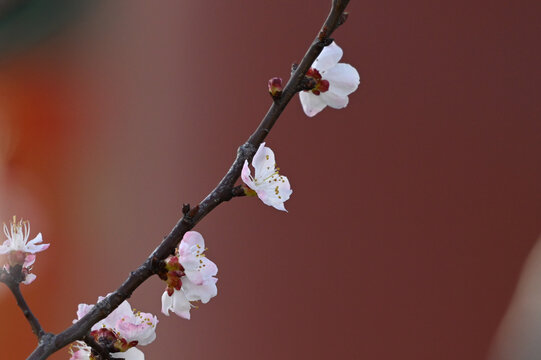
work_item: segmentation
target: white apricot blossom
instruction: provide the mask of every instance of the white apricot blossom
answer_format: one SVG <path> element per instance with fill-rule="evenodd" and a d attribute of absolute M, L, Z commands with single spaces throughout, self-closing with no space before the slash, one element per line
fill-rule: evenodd
<path fill-rule="evenodd" d="M 36 253 L 46 250 L 51 244 L 42 244 L 42 236 L 40 232 L 34 239 L 29 241 L 30 229 L 30 225 L 29 221 L 17 220 L 14 215 L 9 227 L 5 223 L 3 226 L 4 233 L 7 239 L 0 246 L 0 256 L 4 259 L 0 261 L 1 268 L 9 273 L 11 267 L 17 265 L 22 266 L 21 271 L 23 276 L 21 282 L 27 285 L 35 280 L 36 275 L 30 273 L 31 267 L 34 263 L 36 259 Z"/>
<path fill-rule="evenodd" d="M 13 219 L 10 223 L 10 227 L 9 229 L 5 223 L 3 226 L 4 233 L 7 238 L 0 247 L 0 254 L 7 254 L 5 253 L 20 251 L 20 252 L 34 254 L 46 250 L 50 244 L 38 244 L 42 242 L 42 236 L 39 232 L 34 239 L 28 241 L 30 232 L 30 222 L 21 220 L 17 221 L 16 217 L 13 217 Z"/>
<path fill-rule="evenodd" d="M 190 303 L 193 301 L 200 301 L 203 303 L 208 303 L 212 297 L 217 296 L 217 288 L 216 283 L 218 279 L 214 277 L 218 271 L 217 265 L 207 258 L 204 253 L 205 249 L 205 245 L 204 240 L 201 234 L 195 231 L 186 232 L 178 248 L 177 256 L 169 258 L 166 262 L 166 267 L 169 271 L 167 280 L 168 286 L 162 297 L 162 313 L 168 316 L 170 311 L 185 319 L 190 319 L 190 311 L 194 306 Z"/>
<path fill-rule="evenodd" d="M 100 338 L 107 338 L 106 343 L 111 344 L 113 348 L 108 349 L 111 353 L 111 357 L 115 358 L 119 357 L 129 360 L 140 360 L 144 359 L 144 354 L 134 346 L 138 345 L 147 345 L 154 341 L 156 337 L 156 328 L 158 321 L 157 317 L 149 313 L 145 313 L 133 310 L 128 302 L 124 301 L 110 314 L 104 319 L 95 324 L 91 329 L 91 335 L 99 342 Z M 79 304 L 77 312 L 78 321 L 90 311 L 95 305 Z M 72 351 L 72 356 L 85 356 L 87 348 L 79 346 L 76 353 Z M 104 300 L 104 297 L 99 297 L 98 301 Z M 73 359 L 80 359 L 76 357 Z"/>
<path fill-rule="evenodd" d="M 252 160 L 252 166 L 255 172 L 253 178 L 246 159 L 240 176 L 247 186 L 254 191 L 264 204 L 271 206 L 279 210 L 286 211 L 284 204 L 290 197 L 292 193 L 289 181 L 286 177 L 279 174 L 279 168 L 276 167 L 275 157 L 273 151 L 262 143 L 259 147 Z"/>
<path fill-rule="evenodd" d="M 312 117 L 321 111 L 327 106 L 337 109 L 345 108 L 349 102 L 348 95 L 357 89 L 360 82 L 360 78 L 356 69 L 351 65 L 338 62 L 342 57 L 343 53 L 342 49 L 334 42 L 324 48 L 314 63 L 312 68 L 308 70 L 306 77 L 313 79 L 316 85 L 313 89 L 303 91 L 299 93 L 300 100 L 304 111 L 307 116 Z"/>

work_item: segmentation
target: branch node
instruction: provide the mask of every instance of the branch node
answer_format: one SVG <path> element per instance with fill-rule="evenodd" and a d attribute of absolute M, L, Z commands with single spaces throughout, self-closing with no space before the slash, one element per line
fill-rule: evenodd
<path fill-rule="evenodd" d="M 153 256 L 151 260 L 150 265 L 152 272 L 159 275 L 163 273 L 165 270 L 165 262 L 161 260 L 154 256 Z"/>
<path fill-rule="evenodd" d="M 238 148 L 237 154 L 237 158 L 241 160 L 246 160 L 254 154 L 256 150 L 256 146 L 250 143 L 246 142 Z M 261 130 L 268 132 L 269 130 L 265 128 Z"/>
<path fill-rule="evenodd" d="M 331 45 L 334 41 L 334 39 L 332 38 L 325 38 L 322 42 L 324 47 Z"/>
<path fill-rule="evenodd" d="M 190 204 L 188 203 L 184 203 L 186 204 L 183 204 L 182 208 L 182 212 L 185 217 L 186 215 L 190 210 Z"/>
<path fill-rule="evenodd" d="M 321 44 L 327 36 L 328 32 L 328 28 L 325 24 L 321 30 L 318 36 L 319 43 L 318 46 L 325 46 Z"/>
<path fill-rule="evenodd" d="M 294 63 L 291 66 L 291 74 L 293 74 L 297 69 L 299 65 L 300 64 Z"/>
<path fill-rule="evenodd" d="M 349 16 L 349 13 L 347 12 L 343 12 L 340 16 L 340 17 L 338 21 L 337 26 L 341 26 L 342 25 L 346 22 Z"/>

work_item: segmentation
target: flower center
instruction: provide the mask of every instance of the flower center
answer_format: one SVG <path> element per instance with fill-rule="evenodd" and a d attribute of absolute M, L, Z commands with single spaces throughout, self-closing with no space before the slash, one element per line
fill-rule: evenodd
<path fill-rule="evenodd" d="M 315 80 L 316 84 L 311 90 L 307 90 L 310 91 L 316 95 L 320 95 L 320 93 L 325 92 L 329 90 L 329 81 L 322 79 L 322 77 L 318 70 L 314 68 L 310 68 L 306 74 L 306 77 L 311 78 Z"/>
<path fill-rule="evenodd" d="M 272 174 L 261 180 L 260 180 L 256 178 L 253 179 L 255 183 L 257 186 L 261 185 L 267 181 L 271 184 L 272 180 L 277 181 L 275 177 L 278 175 L 279 177 L 279 168 L 275 168 L 274 172 Z"/>

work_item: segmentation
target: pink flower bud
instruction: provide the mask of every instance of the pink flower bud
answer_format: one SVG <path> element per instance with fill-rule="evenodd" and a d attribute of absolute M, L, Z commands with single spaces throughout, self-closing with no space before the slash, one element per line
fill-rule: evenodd
<path fill-rule="evenodd" d="M 275 77 L 271 79 L 268 81 L 269 92 L 274 99 L 279 98 L 283 90 L 282 82 L 282 78 Z"/>

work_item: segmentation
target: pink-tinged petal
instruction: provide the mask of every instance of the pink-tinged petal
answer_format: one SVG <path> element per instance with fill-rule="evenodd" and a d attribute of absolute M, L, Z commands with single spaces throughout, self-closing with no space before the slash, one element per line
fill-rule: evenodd
<path fill-rule="evenodd" d="M 299 96 L 303 110 L 307 116 L 312 117 L 314 116 L 324 109 L 327 105 L 321 98 L 321 97 L 314 94 L 311 92 L 303 91 L 299 93 Z"/>
<path fill-rule="evenodd" d="M 70 350 L 73 351 L 69 360 L 90 360 L 90 358 L 91 352 L 90 347 L 82 345 L 78 345 L 78 349 L 74 351 Z"/>
<path fill-rule="evenodd" d="M 37 276 L 34 274 L 27 274 L 24 281 L 22 283 L 26 285 L 28 285 L 33 282 L 36 278 Z"/>
<path fill-rule="evenodd" d="M 265 143 L 261 143 L 259 147 L 253 158 L 252 165 L 255 171 L 254 180 L 256 184 L 271 176 L 275 173 L 275 167 L 276 163 L 275 158 L 273 151 L 269 148 L 265 147 Z"/>
<path fill-rule="evenodd" d="M 250 187 L 252 189 L 256 188 L 255 187 L 253 180 L 251 178 L 251 172 L 247 160 L 245 160 L 241 174 L 241 177 L 244 183 Z"/>
<path fill-rule="evenodd" d="M 142 323 L 138 324 L 126 321 L 120 321 L 115 328 L 121 336 L 129 342 L 138 341 L 138 345 L 146 345 L 154 341 L 156 337 L 155 328 L 150 321 L 147 323 Z"/>
<path fill-rule="evenodd" d="M 102 321 L 104 325 L 108 328 L 112 329 L 116 328 L 117 325 L 123 318 L 128 320 L 134 317 L 133 310 L 129 303 L 127 301 L 123 301 L 117 308 L 104 319 Z M 101 298 L 97 301 L 101 301 L 103 298 L 99 297 Z"/>
<path fill-rule="evenodd" d="M 91 305 L 85 304 L 84 303 L 78 305 L 77 315 L 77 319 L 72 322 L 75 323 L 87 314 L 94 306 L 95 305 Z M 103 320 L 102 320 L 97 323 L 91 328 L 92 331 L 97 330 L 105 326 L 103 322 Z"/>
<path fill-rule="evenodd" d="M 198 267 L 194 269 L 186 270 L 185 271 L 186 276 L 195 284 L 201 284 L 207 279 L 211 277 L 216 275 L 218 271 L 217 265 L 213 262 L 207 258 L 202 256 L 198 260 Z"/>
<path fill-rule="evenodd" d="M 189 231 L 184 234 L 182 241 L 185 244 L 189 246 L 196 246 L 198 245 L 204 249 L 205 243 L 204 244 L 204 239 L 200 233 L 196 231 Z"/>
<path fill-rule="evenodd" d="M 128 360 L 144 360 L 145 358 L 144 353 L 140 350 L 135 347 L 132 347 L 127 350 L 128 351 L 122 352 L 111 353 L 110 356 L 113 358 L 118 358 Z"/>
<path fill-rule="evenodd" d="M 40 232 L 35 238 L 27 243 L 25 249 L 27 252 L 34 253 L 43 251 L 47 249 L 50 245 L 51 244 L 45 244 L 37 245 L 37 244 L 42 242 L 42 236 Z"/>
<path fill-rule="evenodd" d="M 149 313 L 137 312 L 133 313 L 133 309 L 129 314 L 127 314 L 118 320 L 117 321 L 114 327 L 122 337 L 128 341 L 128 342 L 137 341 L 139 345 L 146 345 L 154 341 L 156 337 L 155 331 L 158 321 L 157 317 Z"/>
<path fill-rule="evenodd" d="M 32 254 L 30 255 L 26 255 L 23 266 L 25 268 L 27 268 L 31 266 L 35 263 L 36 257 L 37 256 Z"/>
<path fill-rule="evenodd" d="M 195 284 L 188 279 L 183 279 L 182 289 L 184 292 L 187 299 L 191 301 L 200 301 L 203 303 L 208 303 L 213 296 L 214 298 L 217 294 L 217 288 L 216 283 L 218 279 L 213 277 L 208 279 L 202 284 Z"/>
<path fill-rule="evenodd" d="M 349 100 L 347 96 L 335 93 L 332 89 L 333 88 L 326 92 L 321 94 L 320 96 L 327 104 L 329 106 L 336 109 L 340 109 L 346 107 L 348 103 Z"/>
<path fill-rule="evenodd" d="M 199 265 L 199 259 L 203 253 L 205 249 L 204 240 L 201 234 L 194 231 L 190 231 L 186 232 L 179 246 L 178 251 L 179 254 L 178 259 L 184 269 L 188 271 L 197 269 Z"/>
<path fill-rule="evenodd" d="M 331 68 L 323 74 L 323 78 L 329 81 L 329 89 L 333 91 L 334 93 L 344 95 L 348 95 L 353 92 L 357 89 L 360 82 L 360 78 L 358 73 L 356 69 L 352 66 L 348 64 L 341 63 Z"/>
<path fill-rule="evenodd" d="M 343 50 L 334 42 L 323 49 L 321 53 L 315 61 L 313 67 L 320 71 L 324 71 L 336 65 L 343 56 Z"/>
<path fill-rule="evenodd" d="M 79 320 L 87 314 L 94 306 L 95 305 L 90 305 L 82 303 L 78 305 L 77 316 L 78 320 Z M 75 320 L 74 322 L 76 322 Z"/>

